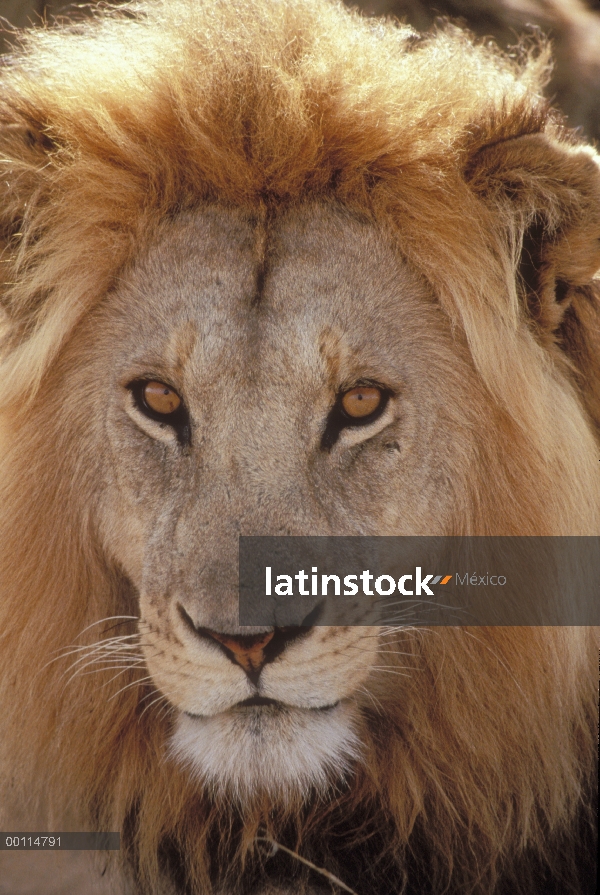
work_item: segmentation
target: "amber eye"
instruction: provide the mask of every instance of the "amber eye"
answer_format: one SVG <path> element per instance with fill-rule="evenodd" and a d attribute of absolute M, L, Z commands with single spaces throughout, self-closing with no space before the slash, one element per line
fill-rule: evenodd
<path fill-rule="evenodd" d="M 321 441 L 322 450 L 330 451 L 343 430 L 349 428 L 368 427 L 383 415 L 393 392 L 383 387 L 365 384 L 355 387 L 339 394 L 327 420 Z"/>
<path fill-rule="evenodd" d="M 348 416 L 354 419 L 358 419 L 366 417 L 374 413 L 380 406 L 383 399 L 383 395 L 381 390 L 375 387 L 369 386 L 359 386 L 346 392 L 342 397 L 341 401 L 343 409 Z"/>
<path fill-rule="evenodd" d="M 143 399 L 146 405 L 154 412 L 161 415 L 168 415 L 172 414 L 180 408 L 182 402 L 180 397 L 170 386 L 158 381 L 150 381 L 145 383 L 142 393 Z"/>
<path fill-rule="evenodd" d="M 160 424 L 163 434 L 169 426 L 175 433 L 179 442 L 183 446 L 190 445 L 192 433 L 191 421 L 183 399 L 172 387 L 158 380 L 148 379 L 135 379 L 126 386 L 130 392 L 137 411 L 147 418 Z"/>

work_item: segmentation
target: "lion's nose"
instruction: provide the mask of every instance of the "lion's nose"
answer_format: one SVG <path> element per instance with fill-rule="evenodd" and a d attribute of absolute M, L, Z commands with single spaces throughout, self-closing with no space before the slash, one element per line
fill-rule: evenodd
<path fill-rule="evenodd" d="M 223 634 L 209 629 L 208 635 L 219 643 L 236 663 L 240 665 L 248 674 L 258 674 L 267 660 L 266 646 L 274 639 L 275 630 L 266 633 L 253 636 L 233 635 Z"/>
<path fill-rule="evenodd" d="M 311 629 L 310 625 L 309 626 L 275 627 L 270 631 L 256 635 L 230 634 L 203 628 L 196 628 L 196 633 L 203 637 L 216 641 L 231 660 L 242 667 L 252 682 L 256 684 L 264 665 L 278 657 L 285 649 L 289 643 L 308 634 Z"/>
<path fill-rule="evenodd" d="M 320 620 L 324 610 L 324 603 L 318 603 L 299 625 L 277 626 L 255 633 L 243 634 L 239 627 L 236 632 L 215 630 L 196 624 L 181 603 L 177 608 L 182 621 L 188 629 L 201 639 L 216 642 L 230 660 L 242 668 L 253 683 L 257 684 L 261 672 L 264 666 L 278 657 L 287 647 L 292 642 L 308 635 Z"/>

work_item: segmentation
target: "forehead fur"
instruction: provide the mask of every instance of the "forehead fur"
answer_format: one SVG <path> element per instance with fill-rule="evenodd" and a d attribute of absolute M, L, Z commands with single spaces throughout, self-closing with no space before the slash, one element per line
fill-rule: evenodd
<path fill-rule="evenodd" d="M 451 31 L 421 41 L 410 28 L 358 17 L 338 3 L 319 0 L 248 0 L 233 4 L 225 0 L 153 0 L 101 15 L 96 21 L 31 32 L 0 74 L 0 194 L 3 233 L 11 275 L 4 278 L 4 303 L 21 321 L 20 333 L 46 323 L 44 345 L 32 346 L 20 363 L 32 371 L 59 332 L 64 335 L 85 307 L 109 286 L 114 275 L 160 219 L 209 201 L 250 207 L 327 196 L 368 209 L 401 224 L 408 253 L 413 243 L 425 259 L 432 234 L 432 215 L 440 227 L 456 221 L 457 208 L 469 200 L 456 175 L 466 152 L 477 145 L 546 127 L 546 114 L 538 98 L 547 63 L 545 51 L 518 64 Z"/>
<path fill-rule="evenodd" d="M 363 202 L 376 183 L 396 181 L 400 170 L 410 174 L 417 163 L 443 171 L 452 168 L 465 145 L 540 129 L 545 118 L 532 101 L 545 71 L 545 59 L 521 67 L 492 50 L 473 46 L 465 36 L 454 31 L 421 41 L 410 28 L 358 17 L 337 3 L 320 0 L 248 0 L 238 5 L 216 0 L 154 0 L 76 27 L 38 32 L 25 41 L 26 54 L 4 75 L 9 119 L 19 112 L 24 122 L 35 125 L 57 148 L 51 171 L 74 167 L 88 178 L 100 177 L 104 188 L 115 179 L 128 188 L 117 207 L 122 215 L 144 191 L 144 203 L 166 212 L 207 199 L 250 205 L 262 199 L 296 200 L 308 194 L 337 194 L 340 198 Z M 121 193 L 105 193 L 104 204 Z M 103 195 L 90 194 L 98 203 Z"/>
<path fill-rule="evenodd" d="M 4 338 L 6 395 L 33 389 L 80 315 L 104 294 L 134 251 L 142 251 L 160 220 L 204 203 L 218 202 L 256 209 L 315 198 L 331 198 L 362 209 L 393 226 L 402 251 L 432 278 L 442 270 L 464 290 L 467 278 L 486 277 L 469 259 L 486 249 L 481 237 L 483 212 L 461 177 L 466 157 L 480 145 L 549 127 L 547 112 L 539 97 L 547 66 L 546 50 L 523 56 L 519 64 L 453 30 L 421 40 L 410 28 L 359 17 L 336 2 L 264 0 L 153 0 L 101 15 L 96 21 L 30 33 L 0 74 L 0 239 L 5 241 L 3 301 L 10 323 Z"/>

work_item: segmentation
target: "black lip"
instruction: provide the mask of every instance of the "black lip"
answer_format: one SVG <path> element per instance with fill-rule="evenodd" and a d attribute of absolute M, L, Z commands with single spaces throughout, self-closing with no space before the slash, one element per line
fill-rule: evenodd
<path fill-rule="evenodd" d="M 240 708 L 274 706 L 283 709 L 292 710 L 302 708 L 297 706 L 291 705 L 265 697 L 254 696 L 233 705 L 226 711 L 230 711 Z M 339 700 L 333 703 L 304 710 L 319 712 L 329 711 L 337 707 Z M 183 713 L 189 717 L 200 719 L 208 716 L 188 712 Z"/>
<path fill-rule="evenodd" d="M 277 701 L 269 698 L 258 696 L 253 696 L 236 704 L 233 708 L 245 707 L 272 706 L 283 706 L 283 703 Z"/>
<path fill-rule="evenodd" d="M 264 697 L 258 696 L 253 696 L 234 705 L 232 708 L 258 707 L 267 706 L 275 706 L 281 708 L 288 709 L 301 708 L 296 706 L 283 703 L 279 701 Z M 309 709 L 311 711 L 326 711 L 334 708 L 340 703 L 338 702 Z"/>

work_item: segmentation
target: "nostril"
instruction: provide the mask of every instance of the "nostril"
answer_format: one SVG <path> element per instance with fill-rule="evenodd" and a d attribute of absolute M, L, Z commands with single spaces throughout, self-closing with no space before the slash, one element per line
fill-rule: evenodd
<path fill-rule="evenodd" d="M 313 608 L 312 611 L 307 614 L 300 624 L 300 628 L 312 627 L 318 624 L 323 614 L 325 603 L 323 600 Z"/>
<path fill-rule="evenodd" d="M 178 603 L 176 607 L 179 615 L 183 622 L 186 628 L 190 631 L 195 634 L 199 634 L 199 629 L 194 622 L 190 616 L 182 605 Z"/>
<path fill-rule="evenodd" d="M 306 636 L 311 631 L 311 626 L 304 624 L 309 617 L 308 615 L 301 626 L 297 626 L 275 627 L 272 638 L 265 648 L 265 662 L 271 662 L 279 656 L 286 648 L 289 644 Z"/>

